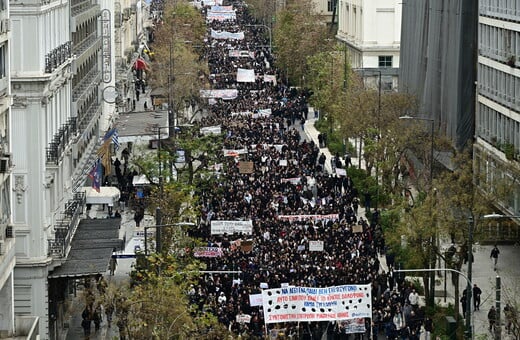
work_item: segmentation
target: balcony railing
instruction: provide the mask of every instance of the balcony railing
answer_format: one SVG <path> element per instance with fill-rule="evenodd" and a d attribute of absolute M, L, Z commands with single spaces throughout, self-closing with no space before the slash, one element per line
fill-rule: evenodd
<path fill-rule="evenodd" d="M 55 230 L 55 239 L 48 239 L 48 252 L 49 256 L 58 257 L 62 258 L 66 256 L 66 251 L 70 244 L 74 235 L 74 231 L 78 224 L 86 202 L 86 197 L 84 192 L 78 192 L 74 194 L 74 198 L 66 203 L 63 215 L 63 219 L 57 222 L 54 228 Z"/>
<path fill-rule="evenodd" d="M 100 40 L 101 38 L 96 31 L 92 33 L 78 44 L 74 45 L 72 50 L 75 55 L 78 56 L 80 55 L 87 50 L 90 46 L 94 45 L 96 41 Z"/>
<path fill-rule="evenodd" d="M 73 118 L 69 118 L 68 122 L 62 126 L 54 136 L 52 141 L 46 149 L 46 157 L 47 163 L 55 163 L 57 164 L 62 154 L 69 142 L 72 137 L 73 137 L 77 130 L 76 117 L 71 117 Z"/>
<path fill-rule="evenodd" d="M 50 52 L 45 56 L 45 73 L 51 73 L 68 59 L 72 56 L 71 42 L 69 41 L 57 47 Z"/>
<path fill-rule="evenodd" d="M 90 1 L 91 0 L 85 0 L 81 1 L 72 1 L 71 4 L 71 16 L 75 16 L 95 6 L 97 6 Z"/>

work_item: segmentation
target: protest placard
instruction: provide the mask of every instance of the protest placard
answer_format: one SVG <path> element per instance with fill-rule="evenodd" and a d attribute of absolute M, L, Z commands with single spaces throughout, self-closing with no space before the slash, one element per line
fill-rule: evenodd
<path fill-rule="evenodd" d="M 321 288 L 313 287 L 294 287 L 267 289 L 262 291 L 262 299 L 265 323 L 292 322 L 327 321 L 333 321 L 362 318 L 370 318 L 372 314 L 371 285 L 341 285 Z"/>
<path fill-rule="evenodd" d="M 322 241 L 309 241 L 309 251 L 323 251 L 324 249 L 324 242 Z"/>
<path fill-rule="evenodd" d="M 239 173 L 244 174 L 250 174 L 254 172 L 254 163 L 250 161 L 241 161 L 238 165 L 239 169 Z"/>

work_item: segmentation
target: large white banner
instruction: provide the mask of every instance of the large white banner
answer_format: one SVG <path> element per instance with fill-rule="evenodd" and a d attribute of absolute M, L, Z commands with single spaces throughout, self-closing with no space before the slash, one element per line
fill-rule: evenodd
<path fill-rule="evenodd" d="M 237 82 L 255 82 L 255 74 L 254 69 L 248 69 L 238 68 L 237 71 Z"/>
<path fill-rule="evenodd" d="M 276 76 L 274 75 L 264 75 L 263 78 L 264 82 L 271 82 L 275 85 L 277 85 Z"/>
<path fill-rule="evenodd" d="M 238 94 L 238 90 L 236 89 L 221 89 L 219 90 L 200 90 L 200 94 L 202 98 L 220 98 L 226 100 L 234 99 L 237 98 Z"/>
<path fill-rule="evenodd" d="M 244 38 L 244 32 L 232 33 L 233 32 L 223 31 L 218 31 L 211 29 L 211 37 L 215 39 L 219 39 L 224 40 L 224 39 L 237 40 L 243 40 Z"/>
<path fill-rule="evenodd" d="M 221 125 L 217 125 L 215 126 L 209 126 L 200 128 L 200 133 L 207 135 L 211 134 L 214 135 L 219 135 L 222 133 L 221 130 Z"/>
<path fill-rule="evenodd" d="M 201 9 L 203 6 L 202 2 L 204 2 L 204 6 L 208 6 L 221 5 L 223 4 L 223 0 L 206 0 L 202 1 L 193 1 L 189 3 L 195 7 Z"/>
<path fill-rule="evenodd" d="M 243 50 L 229 50 L 229 57 L 243 57 L 254 58 L 255 56 L 255 52 L 251 51 Z"/>
<path fill-rule="evenodd" d="M 310 287 L 293 287 L 270 289 L 262 291 L 262 301 L 265 320 L 266 323 L 291 322 L 328 321 L 332 321 L 372 317 L 371 289 L 370 285 L 342 285 L 322 288 Z"/>
<path fill-rule="evenodd" d="M 267 109 L 259 109 L 258 112 L 252 115 L 253 118 L 258 118 L 267 117 L 271 115 L 272 114 L 272 110 L 269 108 Z"/>
<path fill-rule="evenodd" d="M 215 220 L 214 220 L 211 223 L 211 235 L 220 234 L 232 234 L 236 233 L 251 234 L 253 229 L 252 220 L 240 221 Z"/>

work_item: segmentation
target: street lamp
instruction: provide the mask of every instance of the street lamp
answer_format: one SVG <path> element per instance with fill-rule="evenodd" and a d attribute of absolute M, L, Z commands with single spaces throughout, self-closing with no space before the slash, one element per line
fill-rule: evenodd
<path fill-rule="evenodd" d="M 243 26 L 250 27 L 263 27 L 267 29 L 269 34 L 269 53 L 272 54 L 272 32 L 270 27 L 266 25 L 262 24 L 248 24 Z"/>

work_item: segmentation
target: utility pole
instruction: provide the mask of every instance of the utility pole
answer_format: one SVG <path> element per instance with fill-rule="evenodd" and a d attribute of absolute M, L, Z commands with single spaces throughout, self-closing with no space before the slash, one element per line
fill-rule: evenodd
<path fill-rule="evenodd" d="M 501 324 L 501 277 L 497 275 L 496 278 L 496 319 L 495 334 L 495 338 L 496 340 L 500 340 L 501 338 L 502 329 Z"/>
<path fill-rule="evenodd" d="M 156 210 L 156 251 L 159 255 L 162 251 L 162 237 L 161 228 L 158 226 L 161 226 L 162 217 L 162 213 L 160 207 L 157 207 Z M 145 233 L 146 235 L 146 230 Z"/>
<path fill-rule="evenodd" d="M 468 340 L 472 338 L 471 317 L 471 310 L 472 306 L 471 302 L 472 294 L 472 288 L 471 284 L 472 276 L 472 269 L 473 255 L 472 251 L 473 237 L 474 221 L 471 215 L 468 220 L 468 240 L 467 244 L 468 252 L 468 282 L 466 290 L 467 290 L 466 309 L 466 327 L 465 336 Z"/>

